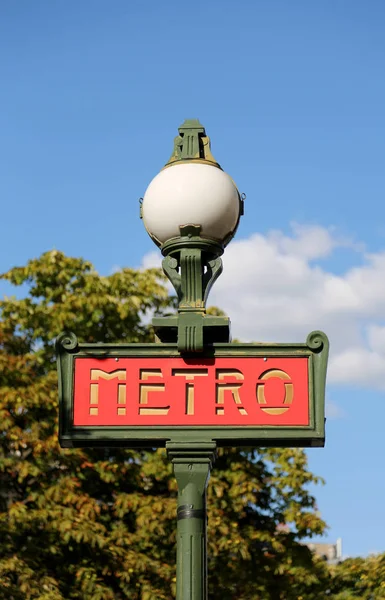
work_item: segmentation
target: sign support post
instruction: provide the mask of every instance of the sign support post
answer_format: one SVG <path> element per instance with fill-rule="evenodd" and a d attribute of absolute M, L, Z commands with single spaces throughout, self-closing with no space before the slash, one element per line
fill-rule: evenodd
<path fill-rule="evenodd" d="M 207 600 L 208 596 L 207 585 L 207 526 L 206 491 L 211 469 L 216 456 L 216 446 L 214 442 L 204 444 L 200 442 L 196 449 L 193 444 L 167 442 L 166 446 L 168 454 L 171 460 L 178 487 L 177 526 L 177 600 Z"/>

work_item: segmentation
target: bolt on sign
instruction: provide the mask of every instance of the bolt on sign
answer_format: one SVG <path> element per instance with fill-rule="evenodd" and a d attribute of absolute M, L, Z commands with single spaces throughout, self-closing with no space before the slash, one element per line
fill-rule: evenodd
<path fill-rule="evenodd" d="M 181 356 L 175 344 L 79 344 L 74 334 L 64 334 L 57 339 L 59 375 L 60 419 L 60 442 L 63 447 L 90 446 L 161 447 L 168 441 L 214 441 L 219 445 L 239 445 L 323 446 L 325 437 L 324 422 L 324 397 L 328 348 L 328 339 L 322 332 L 314 332 L 309 335 L 305 344 L 216 344 L 200 354 Z"/>

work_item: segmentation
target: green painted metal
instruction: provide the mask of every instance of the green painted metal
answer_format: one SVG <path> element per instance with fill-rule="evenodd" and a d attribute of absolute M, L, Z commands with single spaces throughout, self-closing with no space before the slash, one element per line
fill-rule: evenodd
<path fill-rule="evenodd" d="M 166 446 L 168 455 L 171 460 L 178 487 L 177 532 L 177 600 L 207 600 L 208 596 L 207 585 L 207 526 L 206 491 L 211 469 L 216 457 L 216 446 L 215 442 L 203 443 L 176 443 L 168 442 Z"/>
<path fill-rule="evenodd" d="M 329 344 L 327 336 L 323 333 L 317 331 L 309 334 L 306 343 L 288 344 L 259 343 L 253 344 L 242 344 L 216 343 L 205 348 L 202 358 L 213 357 L 307 357 L 309 366 L 310 406 L 310 416 L 309 425 L 298 427 L 234 426 L 223 428 L 204 426 L 180 426 L 86 427 L 76 427 L 72 426 L 74 361 L 75 357 L 117 358 L 122 357 L 181 357 L 176 344 L 169 343 L 137 344 L 79 344 L 75 335 L 70 333 L 60 335 L 57 341 L 60 413 L 59 439 L 62 447 L 90 447 L 103 446 L 140 447 L 164 447 L 168 441 L 201 443 L 216 442 L 218 446 L 271 446 L 302 447 L 323 446 L 325 437 L 325 386 Z M 185 354 L 186 358 L 197 356 L 193 354 Z"/>
<path fill-rule="evenodd" d="M 163 261 L 163 269 L 174 286 L 179 302 L 179 311 L 194 310 L 205 310 L 205 306 L 209 292 L 212 286 L 221 273 L 223 268 L 220 257 L 223 253 L 223 247 L 218 242 L 200 237 L 200 226 L 190 225 L 179 228 L 182 236 L 165 243 L 162 247 L 162 252 L 165 257 Z"/>
<path fill-rule="evenodd" d="M 183 162 L 200 162 L 222 169 L 214 158 L 211 152 L 210 138 L 206 134 L 204 126 L 200 123 L 198 119 L 188 119 L 178 128 L 179 134 L 174 140 L 174 145 L 173 152 L 165 168 Z"/>
<path fill-rule="evenodd" d="M 163 260 L 163 270 L 175 288 L 178 299 L 178 315 L 170 318 L 159 317 L 153 319 L 153 324 L 157 338 L 160 342 L 177 342 L 179 351 L 184 353 L 189 352 L 203 352 L 208 335 L 212 341 L 230 342 L 230 320 L 226 317 L 213 317 L 205 315 L 207 298 L 211 287 L 222 272 L 222 262 L 220 257 L 223 252 L 223 248 L 218 242 L 200 237 L 200 226 L 189 225 L 180 228 L 181 237 L 172 239 L 162 246 Z M 214 329 L 205 337 L 204 330 L 209 327 Z"/>

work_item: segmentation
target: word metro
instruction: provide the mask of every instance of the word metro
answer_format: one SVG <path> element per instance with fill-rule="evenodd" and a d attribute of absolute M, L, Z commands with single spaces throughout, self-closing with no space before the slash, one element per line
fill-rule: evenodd
<path fill-rule="evenodd" d="M 253 357 L 211 358 L 189 359 L 164 357 L 152 358 L 82 358 L 75 358 L 73 420 L 74 426 L 198 426 L 309 426 L 309 359 L 305 357 L 271 358 Z"/>

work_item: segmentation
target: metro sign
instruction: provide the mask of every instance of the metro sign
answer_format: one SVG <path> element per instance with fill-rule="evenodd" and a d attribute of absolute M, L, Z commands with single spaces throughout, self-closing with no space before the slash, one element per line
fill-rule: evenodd
<path fill-rule="evenodd" d="M 189 359 L 161 357 L 155 358 L 76 358 L 74 365 L 74 426 L 145 426 L 173 426 L 210 425 L 214 426 L 245 425 L 254 426 L 271 425 L 309 425 L 308 359 L 304 358 L 286 358 L 266 359 L 258 357 L 241 358 Z"/>
<path fill-rule="evenodd" d="M 60 428 L 60 442 L 62 446 L 164 446 L 166 441 L 196 441 L 212 440 L 221 445 L 256 445 L 319 446 L 324 444 L 324 393 L 328 344 L 326 336 L 318 331 L 309 336 L 306 344 L 216 344 L 201 355 L 181 356 L 173 344 L 78 344 L 74 334 L 62 335 L 57 341 L 61 411 Z"/>

